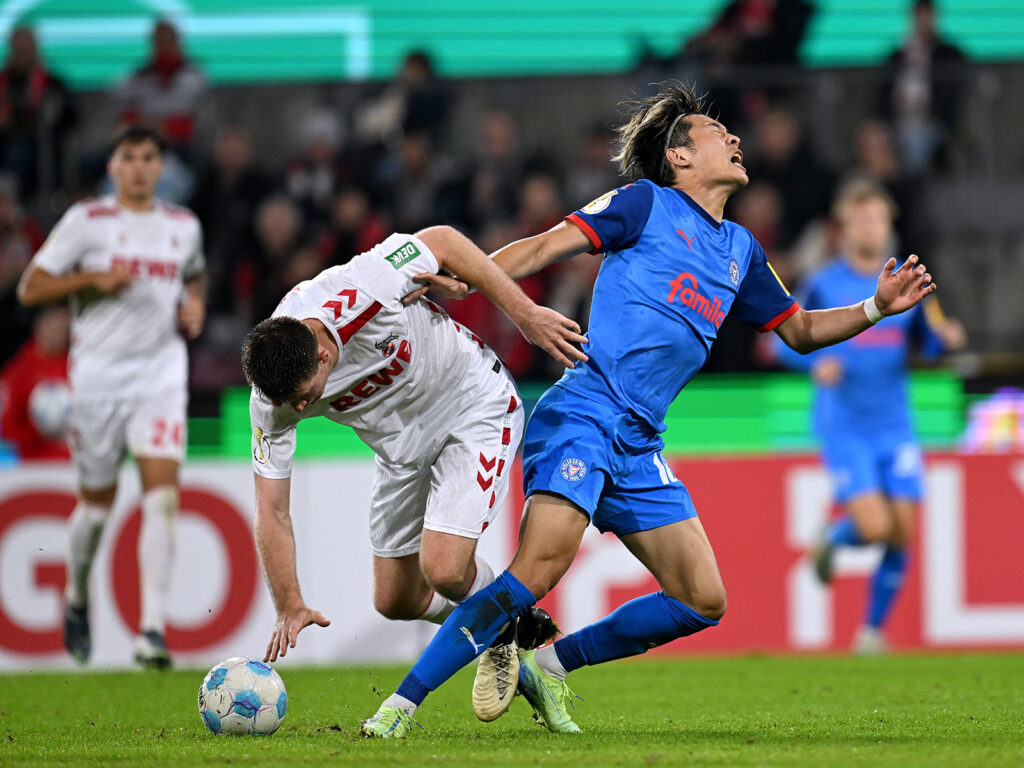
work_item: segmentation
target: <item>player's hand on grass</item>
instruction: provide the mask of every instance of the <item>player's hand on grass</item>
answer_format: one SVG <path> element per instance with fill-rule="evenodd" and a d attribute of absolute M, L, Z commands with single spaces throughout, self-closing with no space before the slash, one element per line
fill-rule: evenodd
<path fill-rule="evenodd" d="M 271 639 L 267 647 L 263 661 L 268 662 L 276 661 L 278 657 L 285 657 L 288 649 L 295 647 L 298 634 L 303 628 L 312 624 L 323 627 L 329 626 L 331 622 L 319 612 L 309 608 L 303 604 L 294 608 L 279 613 Z"/>
<path fill-rule="evenodd" d="M 119 265 L 106 272 L 97 272 L 92 274 L 92 286 L 101 293 L 107 295 L 115 295 L 119 293 L 133 282 L 133 277 L 129 269 L 123 265 Z"/>
<path fill-rule="evenodd" d="M 431 273 L 423 273 L 415 276 L 412 281 L 423 286 L 405 295 L 402 300 L 403 305 L 409 305 L 423 296 L 429 291 L 442 298 L 446 298 L 460 300 L 465 298 L 469 291 L 469 286 L 464 282 L 449 276 Z"/>
<path fill-rule="evenodd" d="M 884 315 L 895 315 L 908 310 L 937 289 L 923 264 L 918 263 L 919 259 L 916 254 L 912 254 L 899 271 L 894 272 L 896 265 L 896 258 L 890 258 L 885 265 L 879 278 L 875 297 L 875 306 Z"/>
<path fill-rule="evenodd" d="M 583 344 L 588 338 L 580 333 L 580 326 L 574 321 L 547 307 L 533 305 L 526 316 L 515 321 L 520 330 L 529 342 L 541 348 L 562 365 L 571 368 L 575 367 L 574 361 L 587 361 L 589 357 L 572 344 Z"/>
<path fill-rule="evenodd" d="M 203 327 L 205 319 L 205 304 L 199 297 L 192 295 L 187 295 L 178 309 L 178 324 L 188 339 L 195 339 L 200 333 Z"/>

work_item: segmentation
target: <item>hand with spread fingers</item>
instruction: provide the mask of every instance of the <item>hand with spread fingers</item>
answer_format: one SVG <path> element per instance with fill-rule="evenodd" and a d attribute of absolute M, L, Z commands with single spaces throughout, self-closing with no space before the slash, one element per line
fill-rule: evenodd
<path fill-rule="evenodd" d="M 896 258 L 890 258 L 886 263 L 879 277 L 875 298 L 875 306 L 884 315 L 892 315 L 901 313 L 910 309 L 937 288 L 924 264 L 919 263 L 919 257 L 913 253 L 900 269 L 896 271 Z"/>
<path fill-rule="evenodd" d="M 279 613 L 270 641 L 267 647 L 263 661 L 268 662 L 276 661 L 280 657 L 286 656 L 288 649 L 295 647 L 299 632 L 304 628 L 312 624 L 323 627 L 329 626 L 331 622 L 319 612 L 309 608 L 303 604 Z"/>
<path fill-rule="evenodd" d="M 575 367 L 574 361 L 588 361 L 588 356 L 574 345 L 586 343 L 588 338 L 580 333 L 580 326 L 574 321 L 549 308 L 533 304 L 525 317 L 515 319 L 516 324 L 526 339 L 531 343 L 541 348 L 562 365 L 571 368 Z"/>

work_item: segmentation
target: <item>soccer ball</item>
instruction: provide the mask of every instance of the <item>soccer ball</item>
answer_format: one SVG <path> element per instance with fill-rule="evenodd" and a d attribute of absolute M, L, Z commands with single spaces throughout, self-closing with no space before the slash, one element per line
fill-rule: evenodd
<path fill-rule="evenodd" d="M 32 422 L 40 434 L 47 438 L 54 439 L 62 437 L 65 433 L 67 425 L 70 392 L 66 382 L 55 380 L 41 382 L 34 387 L 29 396 L 29 414 Z"/>
<path fill-rule="evenodd" d="M 284 683 L 277 672 L 263 662 L 243 657 L 233 657 L 214 666 L 204 678 L 198 693 L 198 709 L 204 724 L 214 734 L 245 734 L 268 735 L 274 733 L 281 724 L 287 709 L 287 696 Z"/>

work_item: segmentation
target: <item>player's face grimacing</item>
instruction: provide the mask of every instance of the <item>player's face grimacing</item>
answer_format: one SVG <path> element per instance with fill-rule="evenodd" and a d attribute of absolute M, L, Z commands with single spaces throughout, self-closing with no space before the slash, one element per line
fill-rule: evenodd
<path fill-rule="evenodd" d="M 301 384 L 296 393 L 289 402 L 296 411 L 301 412 L 317 401 L 323 396 L 331 369 L 330 363 L 321 358 L 318 362 L 316 373 L 309 379 Z"/>
<path fill-rule="evenodd" d="M 138 143 L 124 142 L 115 150 L 108 164 L 108 170 L 116 188 L 118 197 L 124 202 L 140 204 L 146 204 L 150 202 L 163 169 L 162 158 L 159 148 L 151 141 L 143 141 Z"/>
<path fill-rule="evenodd" d="M 731 133 L 718 121 L 702 115 L 694 115 L 687 118 L 691 124 L 689 135 L 694 145 L 692 152 L 694 168 L 702 180 L 711 184 L 725 182 L 735 184 L 737 189 L 746 186 L 749 180 L 746 170 L 742 164 L 743 154 L 739 148 L 740 139 Z"/>

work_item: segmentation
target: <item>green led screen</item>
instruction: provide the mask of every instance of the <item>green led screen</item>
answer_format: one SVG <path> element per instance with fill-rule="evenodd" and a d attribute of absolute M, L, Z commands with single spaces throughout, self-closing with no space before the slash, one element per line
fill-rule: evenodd
<path fill-rule="evenodd" d="M 175 21 L 183 33 L 188 50 L 215 83 L 384 78 L 392 75 L 405 52 L 419 48 L 432 53 L 443 76 L 466 77 L 617 73 L 630 70 L 644 44 L 664 56 L 676 51 L 684 40 L 706 26 L 723 4 L 722 0 L 649 0 L 633 4 L 601 0 L 518 0 L 514 3 L 465 0 L 365 0 L 353 4 L 331 0 L 0 0 L 0 47 L 5 49 L 8 31 L 19 22 L 37 27 L 45 59 L 76 88 L 107 87 L 144 61 L 152 21 L 160 15 Z M 811 66 L 876 64 L 897 45 L 910 25 L 907 0 L 818 0 L 801 53 Z M 940 27 L 975 60 L 1024 59 L 1024 0 L 940 0 Z"/>

